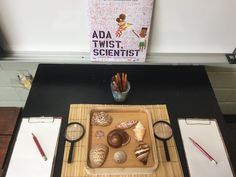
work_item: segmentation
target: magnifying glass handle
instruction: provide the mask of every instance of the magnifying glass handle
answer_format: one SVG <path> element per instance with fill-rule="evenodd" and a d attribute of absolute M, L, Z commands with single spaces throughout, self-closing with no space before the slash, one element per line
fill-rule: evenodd
<path fill-rule="evenodd" d="M 169 152 L 167 145 L 167 142 L 165 141 L 163 141 L 164 145 L 164 148 L 167 162 L 168 161 L 170 161 L 170 157 Z"/>
<path fill-rule="evenodd" d="M 68 163 L 71 163 L 72 162 L 72 158 L 74 146 L 74 142 L 71 142 L 69 154 L 68 159 Z"/>

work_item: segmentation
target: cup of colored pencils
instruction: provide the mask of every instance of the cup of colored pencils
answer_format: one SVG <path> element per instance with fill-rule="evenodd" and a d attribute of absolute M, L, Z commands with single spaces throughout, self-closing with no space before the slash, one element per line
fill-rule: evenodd
<path fill-rule="evenodd" d="M 112 77 L 111 85 L 111 89 L 113 97 L 116 102 L 123 102 L 125 101 L 127 97 L 131 87 L 130 88 L 130 84 L 128 80 L 127 79 L 127 73 L 118 73 L 113 76 Z"/>

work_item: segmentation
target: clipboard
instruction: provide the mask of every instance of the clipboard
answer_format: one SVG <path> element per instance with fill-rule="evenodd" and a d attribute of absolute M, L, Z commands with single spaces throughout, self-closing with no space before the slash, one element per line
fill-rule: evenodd
<path fill-rule="evenodd" d="M 12 154 L 6 174 L 6 177 L 48 177 L 52 176 L 54 164 L 55 157 L 57 149 L 58 139 L 61 125 L 62 117 L 31 117 L 29 118 L 23 118 L 18 133 Z M 44 151 L 47 156 L 47 162 L 43 159 L 32 137 L 32 132 L 36 135 Z"/>
<path fill-rule="evenodd" d="M 223 140 L 217 121 L 214 119 L 178 119 L 178 122 L 185 151 L 185 153 L 188 165 L 189 171 L 191 177 L 221 177 L 225 176 L 230 177 L 234 177 L 234 175 L 228 155 L 228 153 Z M 215 165 L 198 150 L 189 139 L 189 137 L 193 138 L 197 142 L 210 154 L 211 154 L 218 163 Z"/>

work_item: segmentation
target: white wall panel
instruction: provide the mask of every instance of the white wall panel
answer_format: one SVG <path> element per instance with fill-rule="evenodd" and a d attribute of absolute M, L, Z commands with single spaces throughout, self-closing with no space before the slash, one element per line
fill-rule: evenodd
<path fill-rule="evenodd" d="M 236 4 L 236 0 L 156 0 L 155 2 L 152 25 L 152 29 L 150 38 L 149 53 L 224 53 L 232 52 L 236 46 L 236 23 L 234 23 L 236 18 L 235 8 Z M 88 21 L 87 4 L 88 0 L 0 0 L 0 26 L 11 50 L 16 51 L 66 51 L 89 52 Z"/>

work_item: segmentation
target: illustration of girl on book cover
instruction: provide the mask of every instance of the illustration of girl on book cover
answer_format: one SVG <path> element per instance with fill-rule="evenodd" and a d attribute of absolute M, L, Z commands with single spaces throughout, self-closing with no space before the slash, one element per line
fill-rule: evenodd
<path fill-rule="evenodd" d="M 116 37 L 121 37 L 121 36 L 125 30 L 129 28 L 129 26 L 130 28 L 132 24 L 130 23 L 128 23 L 124 20 L 126 19 L 126 15 L 124 14 L 120 14 L 118 18 L 116 18 L 117 24 L 118 24 L 118 28 L 116 32 L 115 33 Z"/>

